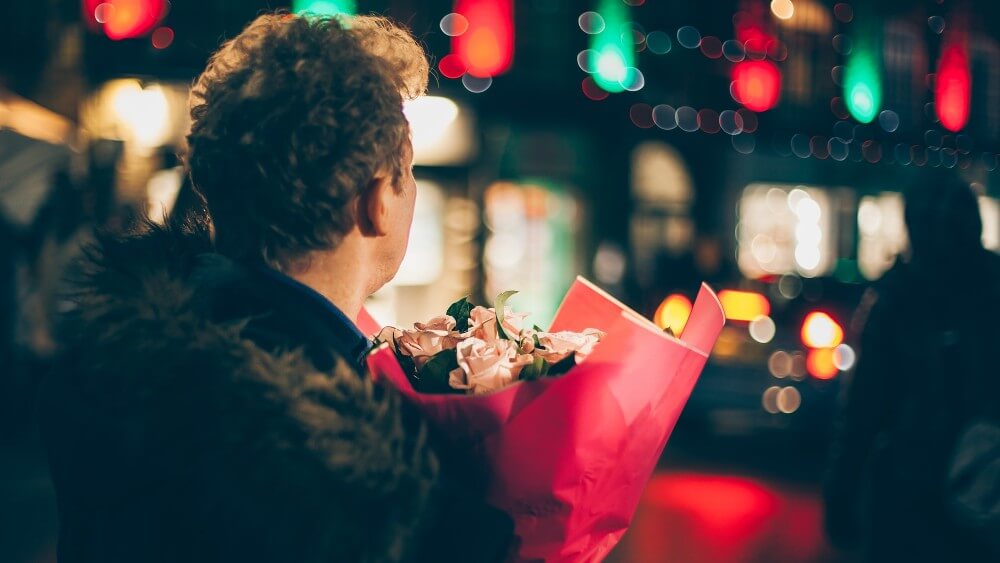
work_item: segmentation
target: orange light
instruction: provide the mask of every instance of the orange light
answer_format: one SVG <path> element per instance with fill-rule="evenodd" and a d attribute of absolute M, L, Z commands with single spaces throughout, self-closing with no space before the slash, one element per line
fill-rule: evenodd
<path fill-rule="evenodd" d="M 724 290 L 718 293 L 718 297 L 723 307 L 727 319 L 734 321 L 750 321 L 761 315 L 766 316 L 770 314 L 770 304 L 766 297 L 759 293 L 733 290 Z"/>
<path fill-rule="evenodd" d="M 842 327 L 829 315 L 823 312 L 816 311 L 807 315 L 803 323 L 801 334 L 802 341 L 807 347 L 814 348 L 834 348 L 843 342 L 844 334 Z"/>
<path fill-rule="evenodd" d="M 456 0 L 454 12 L 463 15 L 468 20 L 468 28 L 465 33 L 452 37 L 452 51 L 461 58 L 469 74 L 478 77 L 492 77 L 503 73 L 510 67 L 513 55 L 514 43 L 513 0 Z"/>
<path fill-rule="evenodd" d="M 670 328 L 673 333 L 678 336 L 682 333 L 692 309 L 692 302 L 686 297 L 679 294 L 673 294 L 665 298 L 658 308 L 654 316 L 654 322 L 662 329 Z"/>
<path fill-rule="evenodd" d="M 827 380 L 834 378 L 840 371 L 836 366 L 834 360 L 834 350 L 830 348 L 823 348 L 810 350 L 807 357 L 807 368 L 810 374 L 818 379 Z"/>

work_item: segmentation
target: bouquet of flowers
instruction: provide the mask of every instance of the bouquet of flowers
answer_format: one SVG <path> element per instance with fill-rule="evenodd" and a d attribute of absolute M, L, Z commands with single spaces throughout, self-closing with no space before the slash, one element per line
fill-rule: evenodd
<path fill-rule="evenodd" d="M 446 315 L 415 326 L 415 331 L 382 330 L 364 311 L 358 320 L 359 327 L 369 334 L 380 333 L 383 341 L 367 358 L 372 377 L 392 385 L 467 456 L 468 461 L 488 471 L 489 483 L 486 501 L 512 516 L 518 541 L 511 556 L 514 561 L 596 561 L 608 554 L 627 529 L 646 485 L 726 319 L 713 291 L 703 284 L 680 338 L 665 332 L 584 279 L 578 278 L 568 291 L 548 332 L 523 326 L 524 316 L 507 312 L 503 293 L 492 310 L 457 302 Z"/>
<path fill-rule="evenodd" d="M 414 389 L 423 393 L 450 393 L 480 395 L 499 390 L 519 380 L 530 380 L 564 374 L 585 359 L 604 336 L 604 332 L 591 327 L 580 331 L 545 332 L 537 326 L 529 328 L 523 326 L 527 313 L 510 313 L 505 302 L 517 292 L 508 291 L 498 295 L 493 308 L 471 305 L 465 297 L 450 306 L 445 315 L 435 317 L 424 323 L 415 323 L 413 330 L 401 330 L 389 327 L 381 331 L 375 343 L 390 342 L 400 364 Z"/>

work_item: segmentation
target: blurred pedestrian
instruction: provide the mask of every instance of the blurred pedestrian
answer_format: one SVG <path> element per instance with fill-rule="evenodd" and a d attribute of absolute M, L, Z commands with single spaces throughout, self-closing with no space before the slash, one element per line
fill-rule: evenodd
<path fill-rule="evenodd" d="M 905 219 L 910 241 L 909 260 L 900 260 L 866 296 L 859 314 L 867 315 L 857 368 L 848 386 L 825 488 L 828 533 L 835 544 L 860 546 L 868 561 L 994 561 L 987 545 L 990 531 L 955 514 L 957 496 L 971 494 L 980 507 L 996 502 L 998 482 L 983 487 L 958 491 L 948 477 L 970 454 L 981 467 L 996 463 L 995 454 L 982 454 L 958 443 L 975 423 L 995 424 L 1000 403 L 1000 382 L 995 358 L 1000 332 L 1000 259 L 981 245 L 982 225 L 974 192 L 955 177 L 929 179 L 905 193 Z"/>

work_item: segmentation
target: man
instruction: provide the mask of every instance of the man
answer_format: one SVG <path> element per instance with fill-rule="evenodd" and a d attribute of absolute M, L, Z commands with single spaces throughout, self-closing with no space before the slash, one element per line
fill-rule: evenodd
<path fill-rule="evenodd" d="M 481 481 L 448 459 L 449 453 L 392 390 L 377 386 L 364 374 L 363 361 L 370 341 L 353 325 L 365 298 L 393 277 L 405 253 L 415 196 L 409 128 L 402 112 L 403 99 L 424 92 L 429 69 L 423 52 L 409 33 L 381 18 L 328 19 L 265 14 L 216 52 L 192 89 L 188 163 L 194 187 L 206 201 L 207 217 L 190 216 L 182 228 L 150 228 L 125 240 L 105 237 L 91 253 L 67 329 L 67 356 L 44 390 L 43 420 L 61 515 L 60 558 L 65 561 L 307 561 L 492 560 L 505 556 L 511 520 L 481 504 Z"/>
<path fill-rule="evenodd" d="M 861 544 L 866 561 L 991 561 L 987 545 L 950 510 L 948 476 L 961 430 L 979 416 L 995 420 L 1000 411 L 1000 389 L 993 355 L 999 335 L 995 319 L 1000 312 L 1000 259 L 981 245 L 982 224 L 974 193 L 956 177 L 927 175 L 906 194 L 905 219 L 910 241 L 910 260 L 897 263 L 867 296 L 860 313 L 867 315 L 857 369 L 849 386 L 826 486 L 827 530 L 834 542 L 842 545 Z"/>

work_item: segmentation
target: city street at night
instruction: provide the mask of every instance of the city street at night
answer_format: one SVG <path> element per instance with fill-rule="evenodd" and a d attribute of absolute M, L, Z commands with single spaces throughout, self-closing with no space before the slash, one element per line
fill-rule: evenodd
<path fill-rule="evenodd" d="M 805 563 L 1000 561 L 1000 321 L 1000 2 L 976 0 L 0 0 L 0 563 L 326 562 Z"/>

